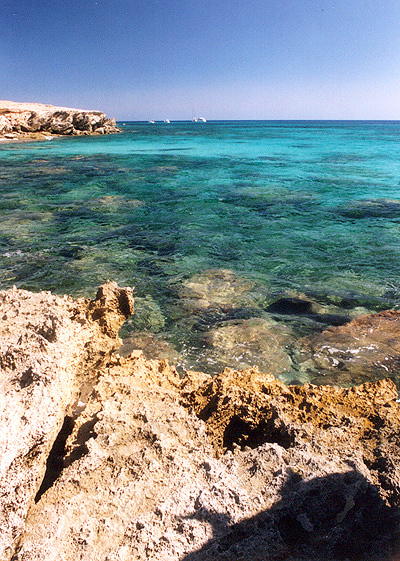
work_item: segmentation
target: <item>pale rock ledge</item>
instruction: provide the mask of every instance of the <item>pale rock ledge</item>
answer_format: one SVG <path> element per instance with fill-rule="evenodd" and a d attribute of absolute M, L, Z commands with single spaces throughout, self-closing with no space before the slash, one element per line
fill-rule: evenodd
<path fill-rule="evenodd" d="M 120 132 L 114 119 L 109 119 L 102 111 L 91 111 L 32 103 L 22 103 L 0 100 L 0 136 L 7 140 L 32 139 L 42 139 L 62 135 L 80 135 L 107 134 Z"/>

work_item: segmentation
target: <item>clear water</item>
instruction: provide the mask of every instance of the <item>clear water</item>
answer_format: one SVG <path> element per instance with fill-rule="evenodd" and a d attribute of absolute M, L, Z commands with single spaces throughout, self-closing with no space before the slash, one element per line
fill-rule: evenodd
<path fill-rule="evenodd" d="M 178 123 L 165 124 L 125 123 L 121 134 L 102 137 L 77 137 L 34 143 L 0 145 L 0 288 L 15 286 L 32 290 L 49 290 L 62 294 L 94 296 L 95 288 L 107 279 L 135 287 L 138 314 L 123 329 L 127 344 L 142 346 L 149 356 L 169 356 L 179 367 L 214 372 L 226 365 L 246 365 L 249 360 L 263 367 L 263 350 L 253 345 L 252 356 L 241 357 L 230 348 L 228 327 L 250 321 L 252 338 L 260 320 L 277 327 L 283 346 L 290 346 L 286 335 L 301 337 L 329 326 L 329 314 L 350 317 L 377 310 L 398 307 L 400 300 L 399 270 L 400 256 L 400 122 L 242 122 Z M 270 307 L 282 298 L 295 298 L 310 301 L 327 314 L 325 321 Z M 288 367 L 273 366 L 273 370 L 290 378 L 297 366 Z M 223 337 L 223 356 L 218 352 L 218 337 Z M 260 337 L 268 337 L 261 329 Z"/>

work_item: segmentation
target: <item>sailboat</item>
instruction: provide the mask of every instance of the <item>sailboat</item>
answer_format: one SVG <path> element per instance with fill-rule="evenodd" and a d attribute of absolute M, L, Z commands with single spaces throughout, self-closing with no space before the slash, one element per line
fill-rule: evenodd
<path fill-rule="evenodd" d="M 203 117 L 199 117 L 195 116 L 192 118 L 192 122 L 201 122 L 205 123 L 207 122 L 205 118 Z"/>

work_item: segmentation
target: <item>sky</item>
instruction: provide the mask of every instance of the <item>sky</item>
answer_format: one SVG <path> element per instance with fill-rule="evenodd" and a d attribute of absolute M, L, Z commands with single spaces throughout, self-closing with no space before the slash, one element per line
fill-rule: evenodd
<path fill-rule="evenodd" d="M 400 119 L 400 0 L 0 0 L 0 99 L 43 103 L 103 111 L 119 120 L 190 119 L 195 115 L 210 119 Z"/>

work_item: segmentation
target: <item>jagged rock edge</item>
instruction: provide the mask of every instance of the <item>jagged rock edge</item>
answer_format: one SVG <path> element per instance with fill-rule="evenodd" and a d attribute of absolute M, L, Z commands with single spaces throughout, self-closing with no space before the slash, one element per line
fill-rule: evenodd
<path fill-rule="evenodd" d="M 317 391 L 316 387 L 309 385 L 291 392 L 290 388 L 276 381 L 273 376 L 258 373 L 257 369 L 241 372 L 228 369 L 222 374 L 211 381 L 209 376 L 194 375 L 183 381 L 172 380 L 171 385 L 179 390 L 181 403 L 186 407 L 192 409 L 207 424 L 213 416 L 217 415 L 216 423 L 220 426 L 221 413 L 229 413 L 223 420 L 229 427 L 229 419 L 235 418 L 236 412 L 234 407 L 231 411 L 216 400 L 215 407 L 211 408 L 206 415 L 202 414 L 204 404 L 199 397 L 213 394 L 209 387 L 214 384 L 220 387 L 224 386 L 229 389 L 229 379 L 237 403 L 241 403 L 241 396 L 245 395 L 249 388 L 254 392 L 259 390 L 266 395 L 271 395 L 275 391 L 282 394 L 291 400 L 297 395 L 300 402 L 307 395 Z M 114 282 L 111 292 L 108 288 L 101 287 L 94 301 L 88 301 L 76 311 L 76 319 L 79 319 L 79 314 L 84 314 L 94 321 L 98 321 L 102 332 L 107 337 L 114 337 L 118 331 L 114 323 L 113 312 L 116 306 L 122 308 L 124 317 L 134 308 L 130 304 L 126 305 L 127 298 L 114 290 L 116 286 Z M 350 390 L 330 388 L 327 393 L 332 395 L 336 392 L 341 400 L 345 394 L 352 393 L 354 398 L 357 399 L 357 392 L 361 397 L 365 391 L 370 396 L 370 403 L 381 403 L 385 407 L 389 406 L 393 409 L 397 394 L 394 384 L 385 382 L 373 384 L 365 384 L 361 387 Z M 227 447 L 220 443 L 213 442 L 217 455 L 226 452 Z M 302 419 L 287 418 L 287 427 L 293 427 L 297 423 L 297 428 Z M 210 439 L 215 431 L 211 422 L 208 432 Z M 160 373 L 168 365 L 160 363 L 159 369 Z M 218 391 L 214 391 L 214 395 L 218 395 Z M 369 419 L 372 424 L 375 419 Z M 83 379 L 82 375 L 78 378 Z"/>

